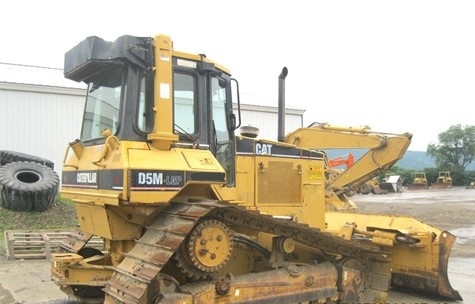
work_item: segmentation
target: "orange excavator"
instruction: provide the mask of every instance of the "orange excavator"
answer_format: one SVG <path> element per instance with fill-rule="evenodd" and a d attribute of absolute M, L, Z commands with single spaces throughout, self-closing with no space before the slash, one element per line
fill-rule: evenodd
<path fill-rule="evenodd" d="M 352 153 L 348 153 L 348 154 L 334 158 L 334 159 L 329 160 L 329 163 L 332 168 L 340 166 L 345 164 L 347 169 L 351 167 L 353 165 L 354 161 L 354 156 Z"/>
<path fill-rule="evenodd" d="M 336 167 L 340 167 L 346 164 L 346 171 L 354 164 L 354 156 L 352 153 L 348 153 L 348 154 L 334 158 L 329 160 L 328 163 L 327 173 L 329 180 L 335 179 L 345 171 L 345 169 L 335 168 Z M 353 187 L 347 187 L 345 194 L 346 197 L 350 197 L 354 195 L 358 190 Z M 337 208 L 352 209 L 357 207 L 348 202 L 343 204 L 344 205 Z M 336 205 L 340 205 L 342 202 L 339 200 L 335 200 L 334 204 L 330 204 L 329 207 L 332 208 Z"/>

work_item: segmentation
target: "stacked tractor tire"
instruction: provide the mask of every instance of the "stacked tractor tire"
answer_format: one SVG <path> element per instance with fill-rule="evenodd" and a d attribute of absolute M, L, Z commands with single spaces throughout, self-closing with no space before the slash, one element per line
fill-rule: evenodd
<path fill-rule="evenodd" d="M 0 202 L 2 207 L 16 211 L 44 211 L 50 208 L 56 200 L 59 189 L 59 176 L 54 170 L 54 163 L 49 160 L 35 156 L 17 152 L 0 150 Z"/>

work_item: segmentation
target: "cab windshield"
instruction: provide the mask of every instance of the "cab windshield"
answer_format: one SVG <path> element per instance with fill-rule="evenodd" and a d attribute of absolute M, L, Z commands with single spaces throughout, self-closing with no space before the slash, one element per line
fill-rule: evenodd
<path fill-rule="evenodd" d="M 116 79 L 110 79 L 106 82 L 91 82 L 88 86 L 88 93 L 85 106 L 81 136 L 81 140 L 84 141 L 102 138 L 102 131 L 107 128 L 114 134 L 116 133 L 118 126 L 119 110 L 122 86 L 121 88 L 121 76 Z M 120 76 L 120 73 L 113 73 L 116 75 Z"/>

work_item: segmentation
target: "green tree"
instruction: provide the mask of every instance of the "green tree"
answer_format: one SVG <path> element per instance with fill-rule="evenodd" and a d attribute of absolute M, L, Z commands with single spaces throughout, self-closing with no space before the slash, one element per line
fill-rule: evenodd
<path fill-rule="evenodd" d="M 455 171 L 464 171 L 467 166 L 475 159 L 475 126 L 467 126 L 463 127 L 459 124 L 457 125 L 453 125 L 446 131 L 438 134 L 439 144 L 429 144 L 426 153 L 434 159 L 437 167 Z"/>

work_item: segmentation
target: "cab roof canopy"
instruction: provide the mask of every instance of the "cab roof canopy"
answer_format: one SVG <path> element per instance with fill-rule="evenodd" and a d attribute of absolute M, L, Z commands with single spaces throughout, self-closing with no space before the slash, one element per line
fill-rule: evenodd
<path fill-rule="evenodd" d="M 83 81 L 87 83 L 91 82 L 95 75 L 106 70 L 110 70 L 123 65 L 124 60 L 127 60 L 146 69 L 150 69 L 153 65 L 153 49 L 152 38 L 148 37 L 137 37 L 128 35 L 124 35 L 111 42 L 105 40 L 96 36 L 90 36 L 81 42 L 65 54 L 64 70 L 64 74 L 66 78 L 79 82 Z"/>

